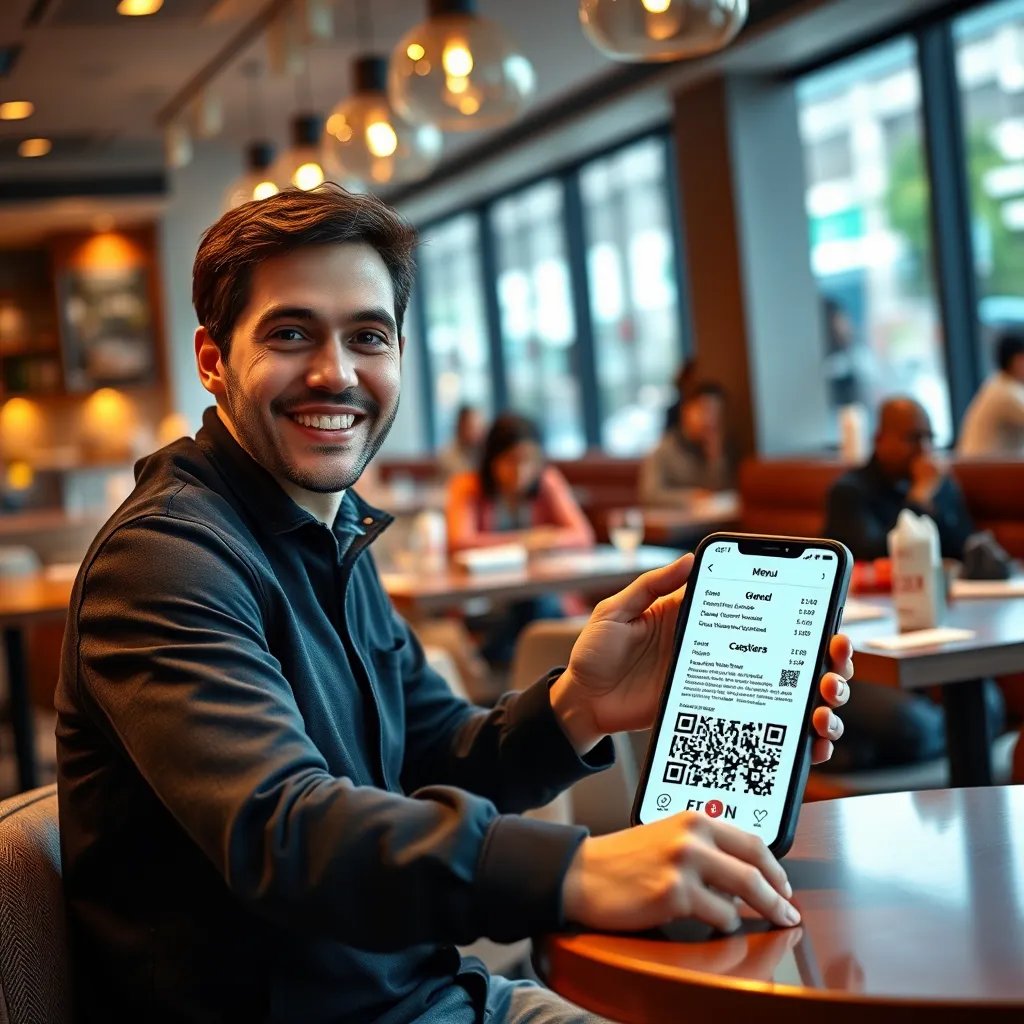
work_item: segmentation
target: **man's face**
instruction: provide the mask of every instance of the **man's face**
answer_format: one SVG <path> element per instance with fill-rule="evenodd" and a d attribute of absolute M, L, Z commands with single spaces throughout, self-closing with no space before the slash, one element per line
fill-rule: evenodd
<path fill-rule="evenodd" d="M 253 271 L 249 301 L 234 327 L 227 361 L 220 360 L 219 388 L 206 385 L 217 396 L 221 416 L 243 448 L 296 498 L 294 489 L 321 494 L 337 493 L 353 485 L 385 438 L 396 416 L 399 400 L 402 339 L 397 335 L 393 286 L 382 258 L 365 242 L 303 247 L 259 264 Z"/>
<path fill-rule="evenodd" d="M 908 479 L 911 474 L 911 466 L 918 457 L 931 453 L 934 437 L 929 417 L 924 409 L 914 404 L 906 403 L 891 411 L 886 421 L 882 425 L 876 438 L 876 457 L 886 473 L 894 479 Z"/>

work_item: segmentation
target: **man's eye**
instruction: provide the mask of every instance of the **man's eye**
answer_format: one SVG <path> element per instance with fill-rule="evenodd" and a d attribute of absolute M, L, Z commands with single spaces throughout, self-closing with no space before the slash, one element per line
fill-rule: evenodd
<path fill-rule="evenodd" d="M 387 336 L 378 331 L 368 330 L 364 330 L 356 333 L 353 340 L 358 344 L 370 347 L 379 347 L 386 346 L 389 342 Z"/>
<path fill-rule="evenodd" d="M 289 342 L 293 342 L 305 340 L 305 334 L 300 330 L 293 328 L 277 328 L 270 336 L 275 340 Z"/>

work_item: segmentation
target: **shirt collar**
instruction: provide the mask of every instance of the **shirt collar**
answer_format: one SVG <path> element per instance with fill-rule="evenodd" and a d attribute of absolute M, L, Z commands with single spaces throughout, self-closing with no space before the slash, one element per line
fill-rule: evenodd
<path fill-rule="evenodd" d="M 252 515 L 261 521 L 275 534 L 283 534 L 311 524 L 321 525 L 317 519 L 294 502 L 284 491 L 273 476 L 241 447 L 220 418 L 214 406 L 204 410 L 202 427 L 196 435 L 196 442 L 221 473 L 230 487 Z M 389 514 L 370 505 L 349 488 L 346 492 L 332 528 L 335 533 L 353 532 L 347 524 L 354 520 L 368 536 L 368 542 L 394 520 Z"/>

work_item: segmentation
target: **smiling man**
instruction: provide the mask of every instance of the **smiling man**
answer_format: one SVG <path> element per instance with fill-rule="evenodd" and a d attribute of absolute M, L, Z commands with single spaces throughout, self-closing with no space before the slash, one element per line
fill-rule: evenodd
<path fill-rule="evenodd" d="M 582 1022 L 597 1019 L 536 985 L 496 978 L 454 946 L 484 936 L 507 942 L 572 921 L 592 927 L 644 928 L 690 914 L 726 930 L 738 926 L 735 895 L 780 927 L 799 920 L 784 873 L 760 841 L 704 814 L 686 813 L 619 834 L 589 839 L 582 830 L 519 816 L 611 760 L 608 732 L 650 725 L 665 677 L 688 557 L 643 577 L 596 609 L 565 667 L 487 711 L 458 700 L 427 665 L 414 635 L 393 610 L 380 584 L 369 548 L 390 520 L 351 490 L 388 432 L 398 407 L 403 320 L 413 277 L 414 232 L 380 201 L 327 186 L 309 193 L 292 190 L 229 212 L 204 235 L 194 265 L 195 347 L 199 379 L 215 401 L 195 439 L 184 438 L 138 463 L 136 490 L 100 532 L 83 563 L 70 606 L 58 693 L 58 777 L 63 865 L 80 1021 L 215 1022 L 334 1024 L 512 1021 Z M 821 693 L 832 708 L 846 701 L 850 644 L 836 637 Z M 842 726 L 828 706 L 815 711 L 816 759 L 827 758 Z"/>

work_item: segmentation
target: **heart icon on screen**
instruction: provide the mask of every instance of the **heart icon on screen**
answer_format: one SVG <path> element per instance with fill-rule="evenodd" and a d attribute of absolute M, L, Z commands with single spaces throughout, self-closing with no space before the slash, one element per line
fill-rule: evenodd
<path fill-rule="evenodd" d="M 753 811 L 753 815 L 758 826 L 764 819 L 767 815 L 767 809 L 758 809 Z"/>

